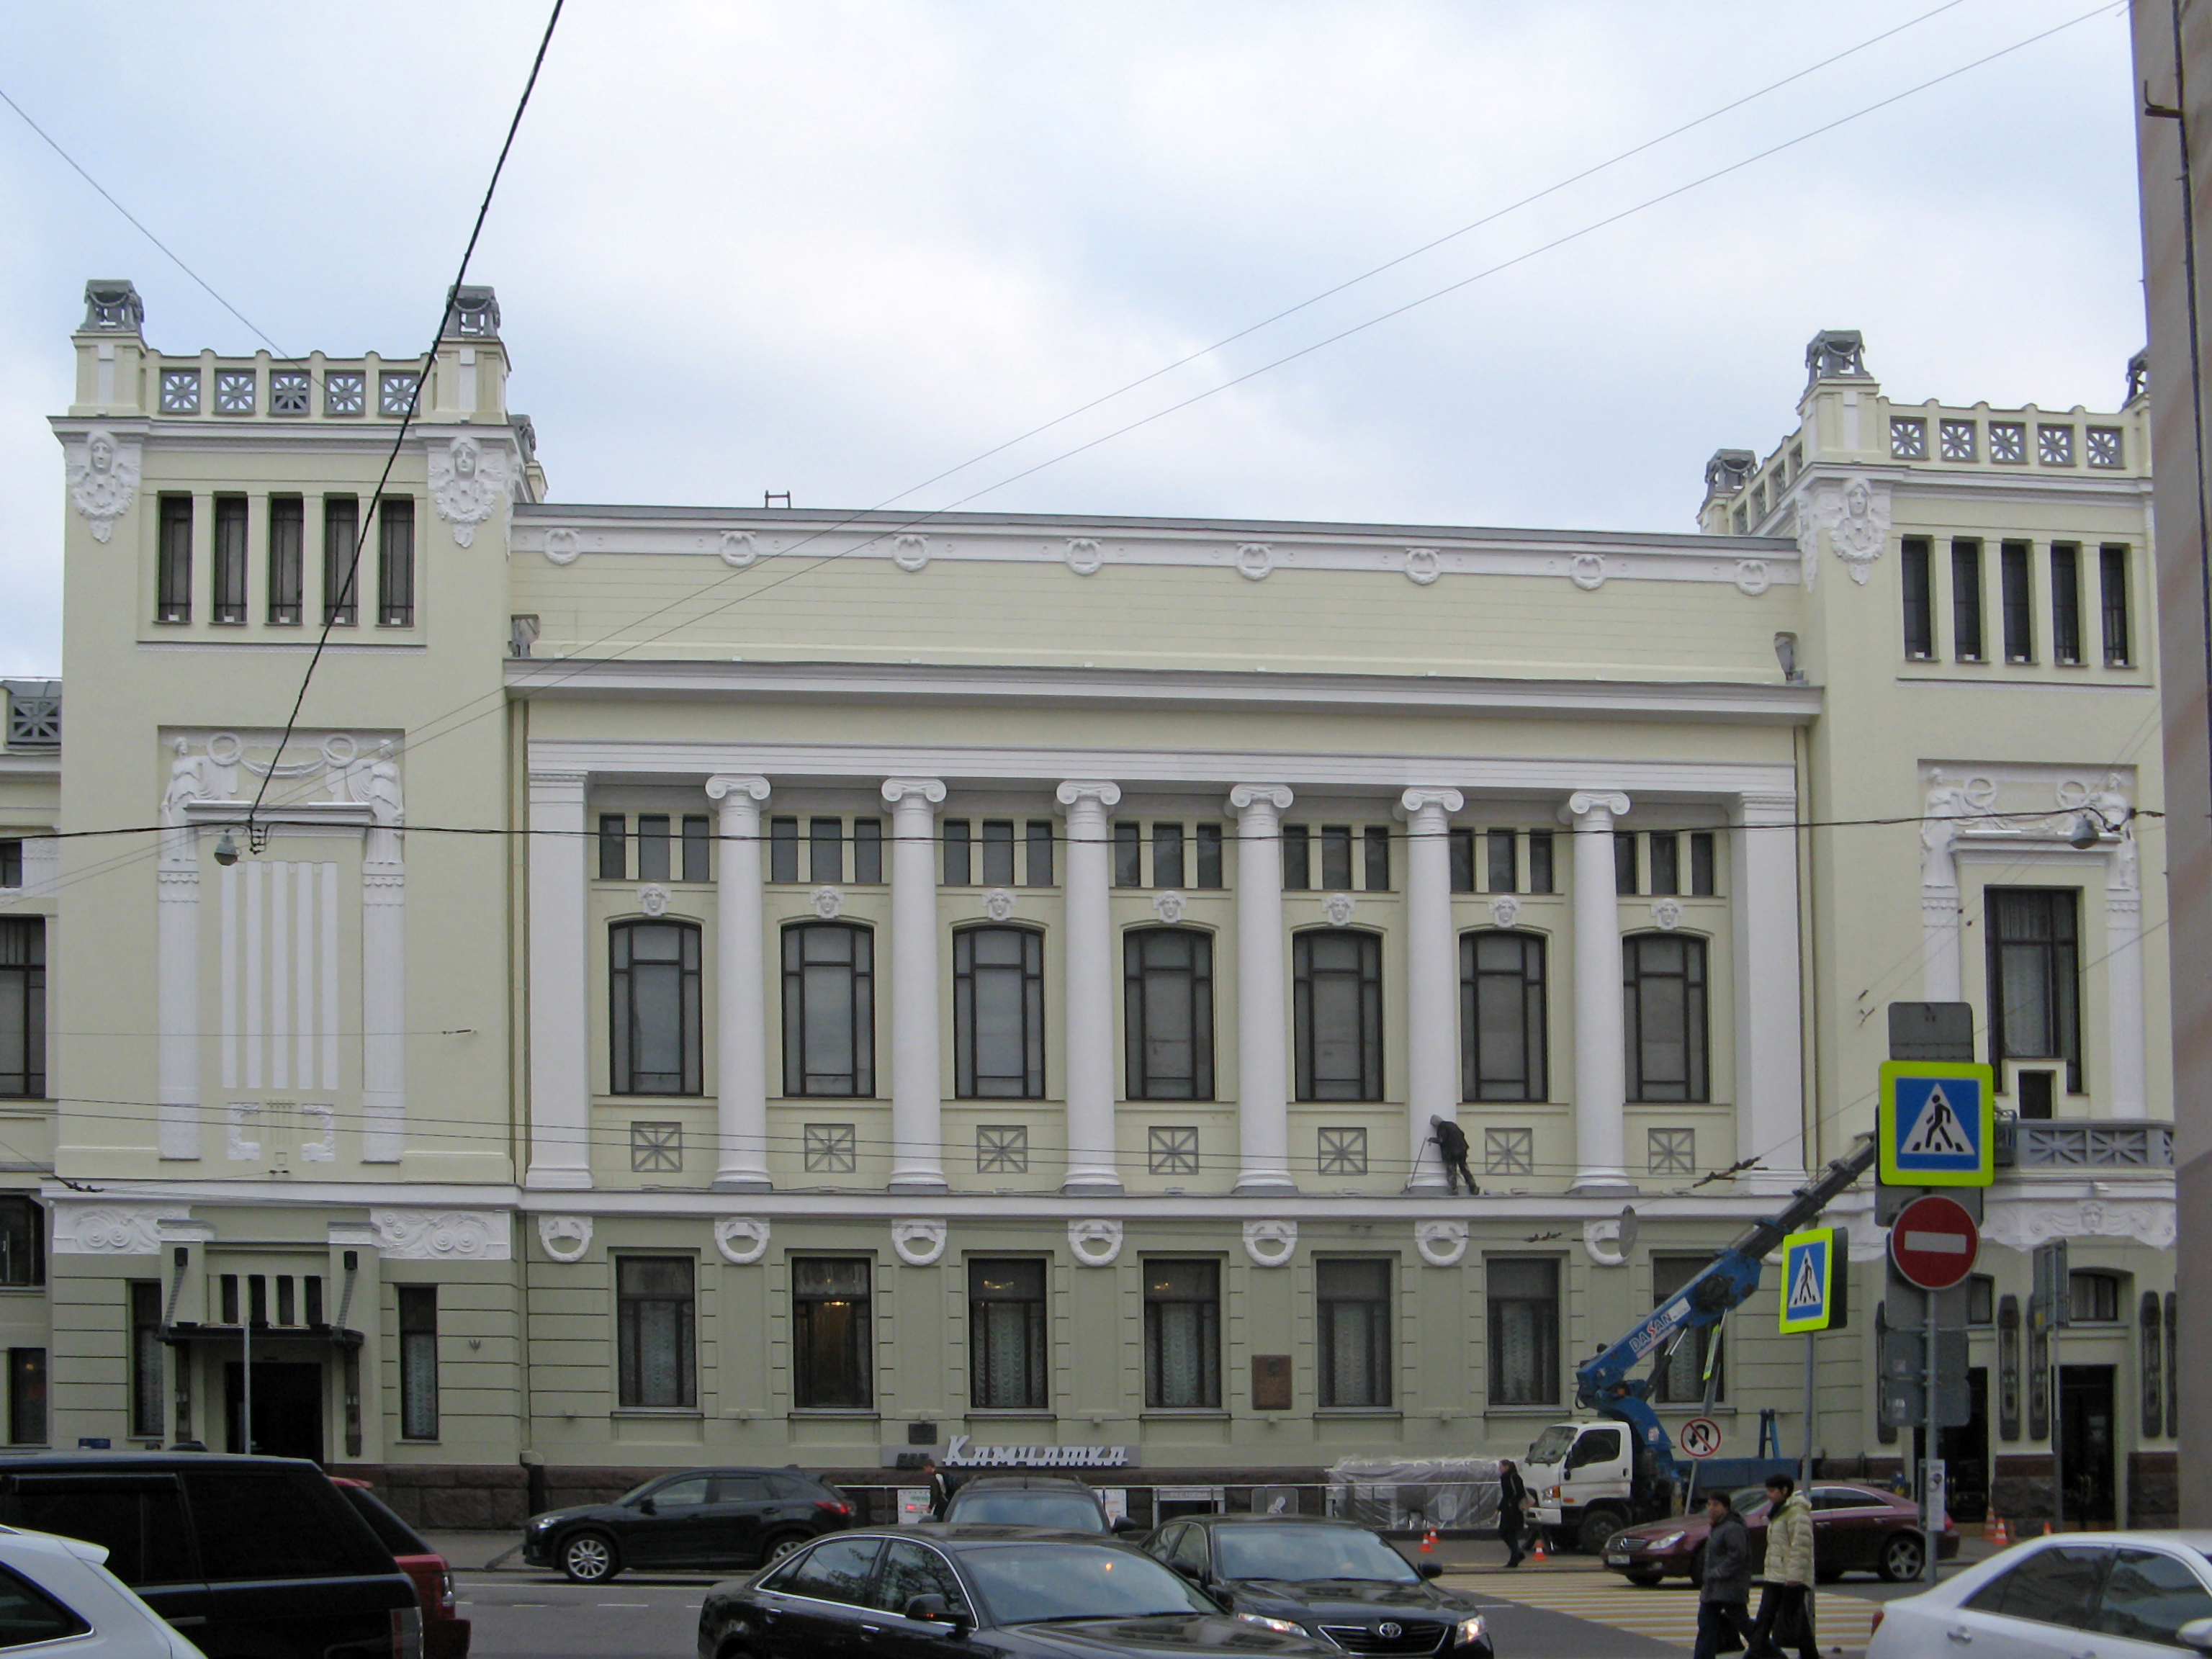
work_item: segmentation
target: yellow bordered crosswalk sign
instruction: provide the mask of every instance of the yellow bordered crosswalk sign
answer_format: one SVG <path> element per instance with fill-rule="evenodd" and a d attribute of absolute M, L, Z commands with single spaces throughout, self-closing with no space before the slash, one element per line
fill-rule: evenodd
<path fill-rule="evenodd" d="M 1784 1334 L 1828 1329 L 1834 1310 L 1837 1273 L 1842 1270 L 1846 1234 L 1839 1228 L 1816 1228 L 1787 1235 L 1783 1242 L 1782 1294 L 1779 1329 Z"/>
<path fill-rule="evenodd" d="M 1892 1060 L 1882 1064 L 1877 1121 L 1880 1179 L 1883 1184 L 1925 1187 L 1990 1185 L 1993 1181 L 1995 1127 L 1993 1068 L 1984 1064 Z"/>

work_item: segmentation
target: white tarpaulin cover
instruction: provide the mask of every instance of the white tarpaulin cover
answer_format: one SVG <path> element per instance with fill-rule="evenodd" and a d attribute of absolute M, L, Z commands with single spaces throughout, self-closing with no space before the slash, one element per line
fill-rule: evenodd
<path fill-rule="evenodd" d="M 1387 1530 L 1420 1529 L 1430 1526 L 1458 1530 L 1487 1529 L 1495 1527 L 1499 1499 L 1498 1461 L 1488 1458 L 1400 1460 L 1383 1458 L 1341 1459 L 1329 1469 L 1326 1513 Z"/>

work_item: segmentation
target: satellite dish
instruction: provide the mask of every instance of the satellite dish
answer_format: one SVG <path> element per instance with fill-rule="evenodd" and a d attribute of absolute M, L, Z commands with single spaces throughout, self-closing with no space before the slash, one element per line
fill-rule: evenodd
<path fill-rule="evenodd" d="M 1632 1206 L 1626 1206 L 1621 1212 L 1619 1223 L 1619 1233 L 1615 1247 L 1622 1255 L 1626 1255 L 1633 1249 L 1638 1236 L 1639 1221 Z"/>

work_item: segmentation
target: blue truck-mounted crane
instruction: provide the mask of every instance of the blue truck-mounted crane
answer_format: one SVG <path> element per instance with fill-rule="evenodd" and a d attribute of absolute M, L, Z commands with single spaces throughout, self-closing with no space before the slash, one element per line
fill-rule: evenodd
<path fill-rule="evenodd" d="M 1577 1404 L 1598 1420 L 1553 1425 L 1530 1447 L 1524 1479 L 1538 1501 L 1535 1522 L 1562 1541 L 1595 1553 L 1613 1531 L 1672 1513 L 1686 1477 L 1667 1431 L 1647 1398 L 1659 1371 L 1678 1345 L 1695 1332 L 1713 1327 L 1758 1291 L 1763 1259 L 1779 1247 L 1784 1237 L 1809 1224 L 1874 1164 L 1876 1148 L 1869 1139 L 1829 1166 L 1776 1215 L 1759 1220 L 1631 1332 L 1577 1368 Z M 1646 1360 L 1656 1360 L 1651 1374 L 1637 1382 L 1630 1375 Z"/>

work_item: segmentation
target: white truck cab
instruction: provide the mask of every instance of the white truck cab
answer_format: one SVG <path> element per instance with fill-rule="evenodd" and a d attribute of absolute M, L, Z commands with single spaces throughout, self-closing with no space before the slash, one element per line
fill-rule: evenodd
<path fill-rule="evenodd" d="M 1525 1461 L 1522 1480 L 1536 1503 L 1531 1519 L 1559 1545 L 1595 1554 L 1612 1534 L 1638 1519 L 1649 1495 L 1637 1492 L 1633 1455 L 1628 1425 L 1608 1419 L 1558 1423 L 1547 1427 L 1529 1448 Z"/>

